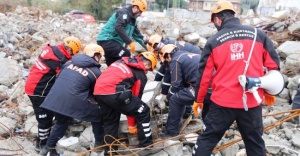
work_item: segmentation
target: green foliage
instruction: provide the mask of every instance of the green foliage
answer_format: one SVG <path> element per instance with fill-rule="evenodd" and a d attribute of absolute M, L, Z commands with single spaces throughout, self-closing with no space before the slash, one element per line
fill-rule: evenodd
<path fill-rule="evenodd" d="M 81 10 L 86 13 L 94 16 L 96 20 L 108 20 L 109 17 L 114 13 L 115 9 L 116 6 L 120 6 L 125 7 L 124 0 L 58 0 L 54 1 L 48 0 L 8 0 L 10 1 L 5 2 L 11 6 L 15 7 L 18 5 L 24 5 L 42 8 L 43 9 L 49 9 L 60 14 L 64 14 L 72 10 Z"/>
<path fill-rule="evenodd" d="M 108 20 L 110 16 L 114 13 L 115 9 L 114 6 L 118 6 L 122 4 L 122 0 L 92 0 L 88 7 L 89 8 L 89 12 L 95 16 L 95 18 L 102 20 Z"/>

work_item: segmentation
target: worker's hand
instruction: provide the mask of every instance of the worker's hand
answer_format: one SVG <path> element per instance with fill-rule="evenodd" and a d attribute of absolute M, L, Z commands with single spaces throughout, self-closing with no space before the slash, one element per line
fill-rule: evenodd
<path fill-rule="evenodd" d="M 135 46 L 133 42 L 132 41 L 129 45 L 129 46 L 131 50 L 132 55 L 135 51 Z"/>
<path fill-rule="evenodd" d="M 164 101 L 166 106 L 169 107 L 169 101 L 166 99 L 162 100 Z"/>
<path fill-rule="evenodd" d="M 276 97 L 266 93 L 264 93 L 264 99 L 263 103 L 269 106 L 271 106 L 275 103 L 276 99 Z"/>
<path fill-rule="evenodd" d="M 193 106 L 193 110 L 195 117 L 199 117 L 199 115 L 198 108 L 202 110 L 203 108 L 203 103 L 195 102 L 194 102 Z"/>
<path fill-rule="evenodd" d="M 149 42 L 149 38 L 148 35 L 144 34 L 143 37 L 143 43 L 146 44 Z"/>
<path fill-rule="evenodd" d="M 137 134 L 138 132 L 137 126 L 136 125 L 134 126 L 128 126 L 129 133 L 132 134 Z"/>

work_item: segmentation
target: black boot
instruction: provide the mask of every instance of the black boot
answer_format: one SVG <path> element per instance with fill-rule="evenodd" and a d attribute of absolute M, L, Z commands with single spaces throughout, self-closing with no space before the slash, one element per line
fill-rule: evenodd
<path fill-rule="evenodd" d="M 46 144 L 46 141 L 42 141 L 38 138 L 37 137 L 35 147 L 35 151 L 40 152 Z"/>
<path fill-rule="evenodd" d="M 48 156 L 47 155 L 49 152 L 49 156 L 59 156 L 59 154 L 57 152 L 55 147 L 52 147 L 44 146 L 40 153 L 40 155 L 44 156 Z"/>

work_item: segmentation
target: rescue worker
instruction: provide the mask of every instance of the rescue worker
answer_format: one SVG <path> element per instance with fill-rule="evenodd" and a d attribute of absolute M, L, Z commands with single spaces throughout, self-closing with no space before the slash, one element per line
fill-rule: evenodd
<path fill-rule="evenodd" d="M 170 62 L 171 78 L 171 86 L 167 98 L 169 101 L 169 112 L 166 126 L 166 130 L 165 134 L 171 136 L 175 136 L 179 134 L 179 126 L 181 118 L 185 111 L 187 105 L 192 106 L 195 98 L 195 94 L 194 89 L 196 85 L 196 76 L 199 64 L 200 59 L 200 55 L 179 50 L 179 48 L 172 44 L 166 44 L 161 50 L 160 56 L 166 61 Z"/>
<path fill-rule="evenodd" d="M 62 65 L 66 62 L 71 59 L 73 55 L 77 54 L 81 49 L 81 43 L 79 39 L 75 37 L 66 37 L 63 41 L 63 43 L 56 46 L 52 46 L 48 44 L 44 49 L 43 47 L 42 53 L 38 57 L 35 63 L 30 70 L 28 77 L 25 84 L 25 92 L 29 97 L 32 104 L 38 125 L 38 135 L 36 141 L 35 150 L 39 152 L 46 143 L 51 130 L 53 117 L 53 113 L 52 112 L 42 108 L 40 106 L 49 92 L 55 81 L 57 75 Z"/>
<path fill-rule="evenodd" d="M 168 44 L 172 44 L 176 45 L 179 49 L 179 50 L 197 54 L 201 55 L 202 52 L 199 47 L 196 46 L 190 43 L 184 41 L 180 41 L 163 39 L 161 35 L 156 34 L 151 36 L 150 36 L 147 43 L 147 47 L 148 51 L 152 51 L 158 55 L 161 50 L 164 46 Z M 171 76 L 169 66 L 169 62 L 167 61 L 161 60 L 161 65 L 155 77 L 154 81 L 163 81 L 161 85 L 161 94 L 163 95 L 167 95 L 170 87 L 171 85 Z M 187 118 L 192 112 L 191 104 L 186 106 L 186 111 L 182 117 Z M 169 101 L 168 103 L 167 98 L 165 101 L 167 106 L 169 106 Z"/>
<path fill-rule="evenodd" d="M 162 36 L 156 34 L 150 36 L 148 41 L 147 43 L 147 47 L 148 51 L 152 51 L 158 55 L 161 50 L 164 46 L 168 44 L 172 44 L 176 45 L 179 49 L 179 50 L 197 54 L 201 55 L 202 52 L 199 47 L 195 46 L 190 43 L 184 41 L 168 40 L 162 38 Z M 160 68 L 155 76 L 155 81 L 160 81 L 163 79 L 161 94 L 166 95 L 167 95 L 171 84 L 170 71 L 169 66 L 169 62 L 164 62 L 164 60 L 161 60 L 161 64 Z"/>
<path fill-rule="evenodd" d="M 94 98 L 93 94 L 93 90 L 95 83 L 97 79 L 101 74 L 99 61 L 100 61 L 101 55 L 104 51 L 102 47 L 96 44 L 88 44 L 84 49 L 84 54 L 78 54 L 71 59 L 71 60 L 64 64 L 60 73 L 59 74 L 57 79 L 49 93 L 44 101 L 41 106 L 43 108 L 53 112 L 57 121 L 56 122 L 48 139 L 46 146 L 42 149 L 41 155 L 46 155 L 49 151 L 51 156 L 58 155 L 55 148 L 57 143 L 59 139 L 63 137 L 65 133 L 73 118 L 83 121 L 91 122 L 94 135 L 95 139 L 95 146 L 103 145 L 103 124 L 101 120 L 101 111 L 97 103 Z"/>
<path fill-rule="evenodd" d="M 130 6 L 117 10 L 109 19 L 97 37 L 97 41 L 98 45 L 102 46 L 105 51 L 105 57 L 107 66 L 111 65 L 115 61 L 123 57 L 128 57 L 135 52 L 135 46 L 134 42 L 132 38 L 137 41 L 140 45 L 146 49 L 146 45 L 143 43 L 148 39 L 142 35 L 140 31 L 137 26 L 137 17 L 141 16 L 141 14 L 147 10 L 147 4 L 146 0 L 132 0 Z M 127 44 L 130 48 L 131 52 L 126 48 Z"/>
<path fill-rule="evenodd" d="M 155 67 L 157 62 L 156 57 L 152 52 L 142 52 L 136 58 L 125 57 L 115 62 L 108 67 L 97 80 L 94 90 L 94 94 L 97 101 L 101 108 L 103 117 L 104 125 L 104 129 L 105 135 L 110 135 L 116 138 L 118 137 L 118 132 L 120 116 L 121 113 L 131 117 L 136 118 L 136 123 L 139 143 L 139 147 L 145 147 L 152 144 L 152 136 L 150 124 L 150 109 L 141 99 L 143 91 L 147 81 L 146 75 L 147 71 L 152 71 Z M 140 152 L 139 155 L 146 155 L 157 152 L 158 150 L 148 149 Z M 109 137 L 105 139 L 109 145 L 114 140 Z M 107 154 L 108 151 L 108 147 L 105 149 Z"/>
<path fill-rule="evenodd" d="M 218 31 L 216 34 L 209 38 L 204 48 L 200 62 L 197 83 L 196 101 L 194 102 L 193 109 L 197 114 L 197 108 L 202 104 L 211 80 L 212 91 L 210 108 L 207 115 L 204 120 L 206 128 L 203 133 L 200 134 L 194 147 L 193 156 L 210 156 L 212 151 L 227 130 L 235 120 L 244 142 L 246 149 L 247 155 L 252 156 L 266 156 L 266 150 L 263 138 L 262 109 L 261 104 L 256 101 L 253 94 L 249 92 L 245 93 L 239 82 L 238 77 L 246 71 L 245 76 L 251 76 L 260 77 L 264 75 L 263 66 L 270 70 L 279 70 L 279 59 L 272 42 L 263 31 L 257 29 L 250 26 L 246 26 L 241 24 L 238 18 L 234 17 L 235 13 L 232 3 L 226 0 L 220 0 L 212 7 L 211 14 L 211 19 Z M 260 88 L 257 90 L 260 97 L 264 96 L 265 104 L 270 105 L 274 104 L 276 98 L 266 93 Z M 244 103 L 248 105 L 248 110 L 244 108 Z M 247 98 L 243 102 L 243 96 L 244 94 Z M 253 53 L 250 52 L 253 46 Z M 246 69 L 246 62 L 249 65 Z M 212 75 L 215 69 L 215 73 L 212 77 Z"/>

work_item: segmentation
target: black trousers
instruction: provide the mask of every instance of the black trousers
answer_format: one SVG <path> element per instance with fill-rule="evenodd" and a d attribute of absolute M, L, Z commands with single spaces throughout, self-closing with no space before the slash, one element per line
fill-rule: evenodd
<path fill-rule="evenodd" d="M 49 147 L 55 147 L 59 139 L 61 139 L 64 135 L 68 128 L 68 127 L 73 119 L 69 117 L 58 113 L 54 113 L 56 120 L 56 122 L 53 127 L 51 133 L 49 137 L 46 145 Z M 99 118 L 99 122 L 91 122 L 92 126 L 92 130 L 94 134 L 95 140 L 95 142 L 98 142 L 98 145 L 103 144 L 103 138 L 104 134 L 103 129 L 103 125 L 100 119 Z"/>
<path fill-rule="evenodd" d="M 118 133 L 120 117 L 121 113 L 127 115 L 131 116 L 136 118 L 136 121 L 138 132 L 139 147 L 145 147 L 153 143 L 152 141 L 152 137 L 150 123 L 150 108 L 143 102 L 137 97 L 132 95 L 131 91 L 127 91 L 111 95 L 96 95 L 95 97 L 97 101 L 101 108 L 103 117 L 104 127 L 104 131 L 105 135 L 110 135 L 118 139 Z M 110 137 L 105 137 L 104 140 L 108 143 L 114 142 L 114 139 Z M 108 150 L 108 148 L 105 149 Z"/>
<path fill-rule="evenodd" d="M 292 106 L 292 110 L 299 109 L 300 109 L 300 104 L 296 103 L 293 103 Z M 300 116 L 296 116 L 298 117 L 294 118 L 294 120 L 296 124 L 300 124 Z"/>
<path fill-rule="evenodd" d="M 31 102 L 33 106 L 33 107 L 37 122 L 38 122 L 38 136 L 39 144 L 41 145 L 45 145 L 46 143 L 51 130 L 52 125 L 52 121 L 54 116 L 53 112 L 49 111 L 46 109 L 40 107 L 40 106 L 43 102 L 45 99 L 45 97 L 31 96 L 29 96 Z"/>
<path fill-rule="evenodd" d="M 208 113 L 204 121 L 206 128 L 203 133 L 200 134 L 198 138 L 193 152 L 193 156 L 210 156 L 213 149 L 221 139 L 226 131 L 232 124 L 235 120 L 243 139 L 246 148 L 247 156 L 265 156 L 266 154 L 265 144 L 262 137 L 263 133 L 262 114 L 262 110 L 261 106 L 256 106 L 258 107 L 250 108 L 247 112 L 243 109 L 237 109 L 222 107 L 212 102 L 210 105 Z"/>
<path fill-rule="evenodd" d="M 97 41 L 97 44 L 101 46 L 104 49 L 105 53 L 105 57 L 107 66 L 111 65 L 114 62 L 118 60 L 122 57 L 130 57 L 131 54 L 130 51 L 116 41 L 112 40 L 107 40 L 109 41 Z"/>

